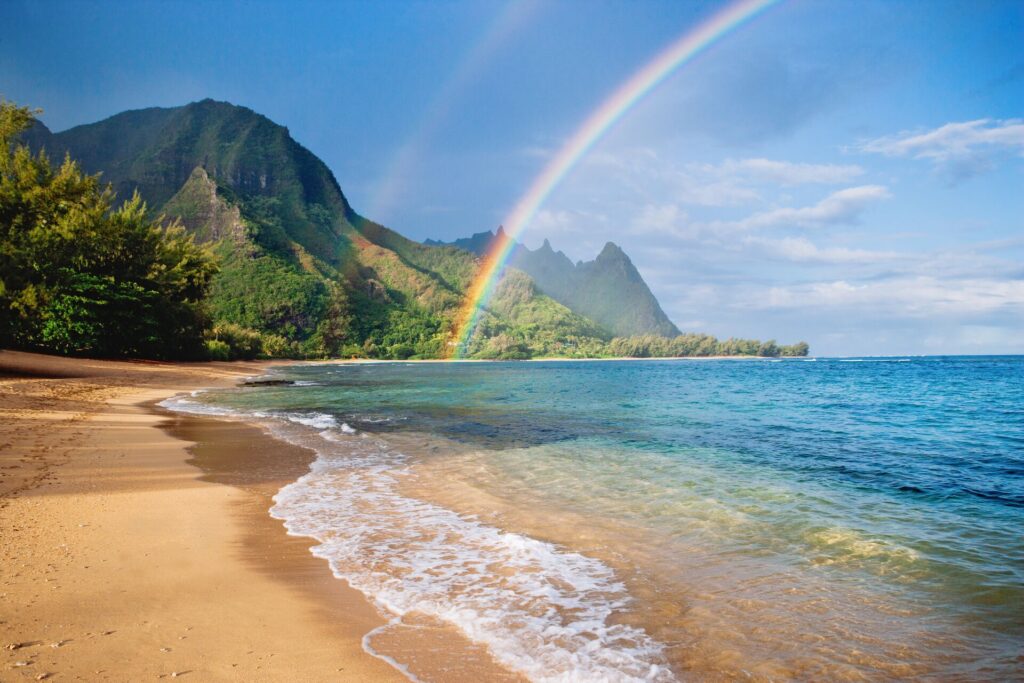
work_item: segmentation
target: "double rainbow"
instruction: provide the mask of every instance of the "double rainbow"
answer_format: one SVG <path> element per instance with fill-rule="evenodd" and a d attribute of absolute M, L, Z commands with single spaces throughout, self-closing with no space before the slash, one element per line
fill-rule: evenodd
<path fill-rule="evenodd" d="M 679 67 L 712 44 L 780 0 L 739 0 L 730 4 L 676 40 L 623 84 L 594 111 L 544 168 L 504 221 L 504 234 L 500 232 L 485 255 L 456 318 L 454 340 L 449 343 L 450 356 L 456 358 L 464 352 L 471 336 L 510 256 L 515 240 L 534 216 L 544 201 L 590 149 L 621 117 Z"/>

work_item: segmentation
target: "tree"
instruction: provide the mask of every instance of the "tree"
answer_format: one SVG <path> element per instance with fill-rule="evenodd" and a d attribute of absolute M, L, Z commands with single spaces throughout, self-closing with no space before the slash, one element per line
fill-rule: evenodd
<path fill-rule="evenodd" d="M 55 170 L 44 152 L 34 155 L 17 138 L 33 121 L 34 111 L 0 100 L 0 345 L 70 354 L 167 358 L 200 356 L 204 353 L 203 334 L 209 323 L 203 301 L 216 267 L 210 255 L 193 241 L 176 222 L 165 229 L 147 217 L 147 207 L 137 194 L 114 211 L 112 189 L 100 185 L 98 177 L 85 174 L 69 156 Z"/>
<path fill-rule="evenodd" d="M 328 302 L 311 342 L 311 355 L 317 355 L 323 357 L 335 357 L 339 355 L 342 347 L 353 339 L 352 326 L 352 318 L 349 302 L 345 291 L 339 284 L 331 282 L 326 284 L 328 291 Z"/>
<path fill-rule="evenodd" d="M 506 333 L 501 333 L 487 340 L 487 344 L 480 357 L 498 360 L 524 360 L 531 357 L 529 350 L 523 342 Z"/>
<path fill-rule="evenodd" d="M 806 342 L 802 341 L 791 345 L 781 347 L 781 355 L 785 356 L 804 357 L 808 355 L 809 351 L 809 346 Z"/>
<path fill-rule="evenodd" d="M 769 340 L 764 342 L 759 346 L 757 355 L 763 357 L 778 357 L 781 353 L 780 349 L 774 340 Z"/>

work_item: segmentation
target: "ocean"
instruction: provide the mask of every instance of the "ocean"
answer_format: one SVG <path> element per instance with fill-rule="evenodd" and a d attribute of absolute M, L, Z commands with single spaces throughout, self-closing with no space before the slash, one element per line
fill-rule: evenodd
<path fill-rule="evenodd" d="M 208 391 L 164 402 L 169 409 L 261 421 L 280 438 L 311 447 L 318 455 L 308 474 L 280 490 L 269 513 L 294 533 L 318 540 L 312 551 L 391 619 L 387 630 L 437 624 L 484 646 L 501 665 L 535 681 L 806 680 L 1008 680 L 1024 678 L 1024 357 L 909 357 L 885 358 L 464 363 L 311 364 L 283 367 L 272 375 L 295 383 Z M 364 648 L 403 667 L 402 658 L 386 651 L 386 632 L 366 636 Z"/>

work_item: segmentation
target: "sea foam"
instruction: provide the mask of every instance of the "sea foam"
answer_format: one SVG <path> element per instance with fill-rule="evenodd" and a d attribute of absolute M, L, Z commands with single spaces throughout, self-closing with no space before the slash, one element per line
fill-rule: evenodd
<path fill-rule="evenodd" d="M 499 663 L 535 681 L 567 682 L 586 681 L 632 682 L 676 680 L 665 663 L 663 645 L 635 626 L 610 623 L 612 615 L 628 605 L 631 597 L 611 569 L 596 559 L 468 518 L 443 507 L 400 494 L 399 481 L 411 475 L 410 459 L 379 438 L 372 438 L 324 413 L 243 412 L 195 401 L 195 397 L 167 399 L 160 405 L 181 412 L 262 419 L 279 438 L 315 448 L 318 454 L 308 473 L 276 494 L 270 515 L 283 521 L 290 534 L 315 538 L 312 554 L 327 560 L 334 574 L 369 597 L 398 624 L 407 613 L 426 614 L 456 627 L 471 640 L 486 646 Z M 364 640 L 365 650 L 390 662 L 373 649 L 371 632 Z"/>
<path fill-rule="evenodd" d="M 193 399 L 205 392 L 205 390 L 195 390 L 189 394 L 189 399 L 179 395 L 160 401 L 157 405 L 172 411 L 192 414 L 212 416 L 234 416 L 238 415 L 237 411 L 228 408 L 194 400 Z"/>
<path fill-rule="evenodd" d="M 666 681 L 675 679 L 664 665 L 662 646 L 637 627 L 608 623 L 612 613 L 628 604 L 629 596 L 610 568 L 595 559 L 467 518 L 445 508 L 399 494 L 398 481 L 409 474 L 407 458 L 378 439 L 344 439 L 332 434 L 329 440 L 344 447 L 322 448 L 309 473 L 277 493 L 271 515 L 283 521 L 291 534 L 315 538 L 319 543 L 311 552 L 327 560 L 333 571 L 393 615 L 426 614 L 455 626 L 472 640 L 487 646 L 499 662 L 537 681 Z"/>

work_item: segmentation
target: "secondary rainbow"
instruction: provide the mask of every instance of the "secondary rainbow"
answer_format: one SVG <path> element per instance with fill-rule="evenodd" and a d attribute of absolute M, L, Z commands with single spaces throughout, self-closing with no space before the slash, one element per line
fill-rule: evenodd
<path fill-rule="evenodd" d="M 527 25 L 540 6 L 540 0 L 519 0 L 507 3 L 490 23 L 488 28 L 462 58 L 458 66 L 440 87 L 435 89 L 436 94 L 418 119 L 418 127 L 405 143 L 398 147 L 369 200 L 367 215 L 374 216 L 382 221 L 387 218 L 394 207 L 395 199 L 401 196 L 414 169 L 423 156 L 435 134 L 448 119 L 451 111 L 465 92 L 478 78 L 501 50 L 520 29 Z"/>
<path fill-rule="evenodd" d="M 534 216 L 544 201 L 595 143 L 631 108 L 679 67 L 709 46 L 780 0 L 740 0 L 730 4 L 676 40 L 623 84 L 595 110 L 549 162 L 514 207 L 503 223 L 505 235 L 499 234 L 484 257 L 455 321 L 455 334 L 450 346 L 451 355 L 457 357 L 463 352 L 479 320 L 480 313 L 488 302 L 510 254 L 514 241 Z"/>

